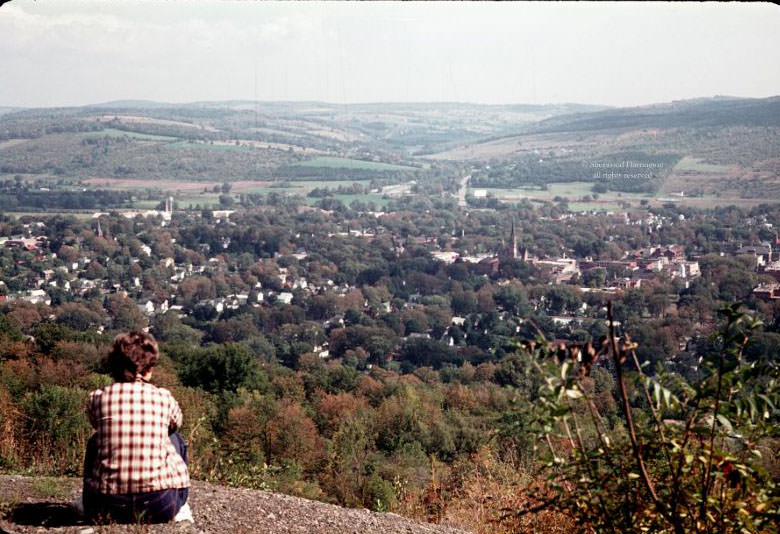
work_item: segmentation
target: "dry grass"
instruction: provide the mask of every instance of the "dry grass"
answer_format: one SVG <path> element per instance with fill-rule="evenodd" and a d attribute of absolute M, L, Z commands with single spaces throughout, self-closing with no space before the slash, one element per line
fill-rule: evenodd
<path fill-rule="evenodd" d="M 210 181 L 190 181 L 146 179 L 130 179 L 105 177 L 97 178 L 98 177 L 82 180 L 86 184 L 112 189 L 141 189 L 150 188 L 167 190 L 186 191 L 203 191 L 204 188 L 212 188 L 216 185 L 221 185 L 221 183 Z"/>
<path fill-rule="evenodd" d="M 18 447 L 18 438 L 20 433 L 22 416 L 21 408 L 14 403 L 8 390 L 0 386 L 0 461 L 0 468 L 5 464 L 12 465 L 20 461 Z"/>
<path fill-rule="evenodd" d="M 401 500 L 397 512 L 407 517 L 472 531 L 478 534 L 569 534 L 576 529 L 571 518 L 550 510 L 519 516 L 517 512 L 533 506 L 537 503 L 529 496 L 532 490 L 539 490 L 540 483 L 522 469 L 517 468 L 510 462 L 502 461 L 490 448 L 485 448 L 466 462 L 459 463 L 437 476 L 437 469 L 444 469 L 443 465 L 435 466 L 431 481 L 421 494 L 407 497 Z"/>
<path fill-rule="evenodd" d="M 215 186 L 221 186 L 222 182 L 206 181 L 168 180 L 110 178 L 107 177 L 103 178 L 90 178 L 82 181 L 86 184 L 109 188 L 110 189 L 144 189 L 149 188 L 185 192 L 201 192 L 206 188 L 210 191 Z M 232 192 L 240 192 L 258 188 L 267 187 L 273 182 L 265 181 L 237 181 L 232 183 Z"/>
<path fill-rule="evenodd" d="M 0 150 L 24 143 L 28 141 L 28 139 L 11 139 L 4 141 L 0 142 Z"/>

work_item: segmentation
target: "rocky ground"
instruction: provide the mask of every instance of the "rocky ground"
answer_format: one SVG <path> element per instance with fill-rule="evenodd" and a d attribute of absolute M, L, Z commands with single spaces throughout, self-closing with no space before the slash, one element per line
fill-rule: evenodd
<path fill-rule="evenodd" d="M 77 534 L 173 533 L 178 534 L 230 533 L 303 534 L 468 534 L 464 531 L 438 525 L 417 523 L 395 514 L 343 508 L 314 501 L 256 490 L 222 487 L 194 480 L 189 498 L 196 522 L 145 526 L 141 525 L 89 525 L 80 520 L 68 504 L 80 493 L 80 479 L 26 477 L 11 475 L 0 475 L 0 534 L 56 533 Z"/>

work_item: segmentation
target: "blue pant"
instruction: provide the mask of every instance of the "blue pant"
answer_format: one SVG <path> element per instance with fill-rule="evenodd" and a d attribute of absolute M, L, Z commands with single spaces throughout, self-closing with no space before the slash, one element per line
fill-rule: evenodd
<path fill-rule="evenodd" d="M 119 523 L 158 523 L 171 521 L 188 498 L 188 488 L 177 488 L 141 493 L 119 494 L 104 494 L 88 489 L 85 483 L 83 494 L 85 514 L 88 519 L 99 521 L 109 521 Z M 97 437 L 95 433 L 88 442 L 85 458 L 84 473 L 85 479 L 92 470 L 97 454 Z M 170 435 L 171 442 L 186 464 L 187 462 L 187 446 L 180 434 L 174 433 Z"/>

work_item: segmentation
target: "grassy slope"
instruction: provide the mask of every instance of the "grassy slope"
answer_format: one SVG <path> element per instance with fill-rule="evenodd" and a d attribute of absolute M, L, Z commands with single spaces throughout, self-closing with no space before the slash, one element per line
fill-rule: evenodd
<path fill-rule="evenodd" d="M 414 167 L 390 164 L 386 163 L 335 157 L 320 157 L 294 164 L 296 166 L 302 166 L 316 168 L 335 168 L 358 169 L 384 171 L 414 170 Z"/>

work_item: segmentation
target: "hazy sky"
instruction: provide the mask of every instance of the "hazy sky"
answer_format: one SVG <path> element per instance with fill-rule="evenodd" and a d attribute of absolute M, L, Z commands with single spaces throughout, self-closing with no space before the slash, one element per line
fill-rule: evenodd
<path fill-rule="evenodd" d="M 760 97 L 780 94 L 780 7 L 769 4 L 719 3 L 592 3 L 360 3 L 194 1 L 15 0 L 0 7 L 0 106 L 38 106 L 77 105 L 121 99 L 145 99 L 170 102 L 237 99 L 355 102 L 450 101 L 490 103 L 551 103 L 572 102 L 617 105 L 634 105 L 719 94 Z"/>

